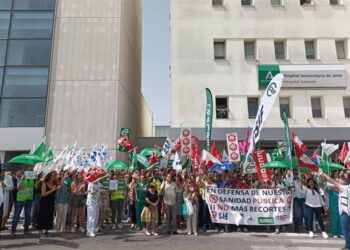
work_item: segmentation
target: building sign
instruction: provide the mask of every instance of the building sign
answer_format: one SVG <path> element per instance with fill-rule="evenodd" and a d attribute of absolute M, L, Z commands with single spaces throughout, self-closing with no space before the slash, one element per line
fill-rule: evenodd
<path fill-rule="evenodd" d="M 268 85 L 273 77 L 279 73 L 281 73 L 284 75 L 283 84 L 283 88 L 346 88 L 346 73 L 345 69 L 343 65 L 258 65 L 258 77 L 259 89 L 265 89 Z"/>

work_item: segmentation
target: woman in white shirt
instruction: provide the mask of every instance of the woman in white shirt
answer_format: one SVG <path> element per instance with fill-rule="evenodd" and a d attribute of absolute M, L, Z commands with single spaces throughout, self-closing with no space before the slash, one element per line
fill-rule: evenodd
<path fill-rule="evenodd" d="M 316 182 L 313 178 L 309 178 L 307 181 L 307 188 L 304 190 L 302 185 L 301 190 L 306 195 L 305 202 L 306 211 L 307 215 L 307 219 L 309 232 L 309 237 L 312 238 L 314 237 L 313 232 L 313 223 L 314 213 L 316 218 L 316 219 L 321 229 L 323 238 L 327 239 L 328 237 L 327 233 L 325 232 L 325 228 L 321 214 L 323 206 L 326 211 L 325 203 L 316 184 Z"/>

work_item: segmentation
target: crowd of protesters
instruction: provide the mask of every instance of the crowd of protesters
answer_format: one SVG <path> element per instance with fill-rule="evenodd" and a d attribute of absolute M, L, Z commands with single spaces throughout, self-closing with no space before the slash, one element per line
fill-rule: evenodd
<path fill-rule="evenodd" d="M 109 176 L 94 183 L 87 183 L 82 174 L 75 171 L 71 172 L 52 172 L 44 176 L 37 175 L 35 179 L 26 179 L 23 171 L 9 172 L 11 171 L 1 171 L 0 194 L 0 231 L 11 230 L 10 237 L 15 237 L 19 221 L 24 216 L 24 234 L 31 234 L 31 230 L 39 230 L 40 235 L 49 235 L 49 230 L 54 229 L 58 232 L 78 232 L 85 233 L 89 237 L 94 237 L 98 230 L 105 230 L 107 226 L 113 230 L 121 230 L 128 225 L 134 230 L 143 230 L 146 236 L 158 235 L 157 230 L 163 222 L 168 234 L 178 234 L 178 229 L 186 229 L 188 235 L 196 235 L 200 232 L 211 229 L 219 232 L 225 229 L 224 225 L 212 223 L 205 197 L 206 187 L 211 187 L 241 189 L 265 189 L 294 190 L 293 216 L 295 232 L 307 232 L 310 238 L 314 237 L 314 229 L 319 228 L 323 238 L 328 238 L 324 221 L 330 219 L 332 237 L 346 237 L 346 249 L 350 249 L 349 224 L 348 187 L 350 176 L 347 171 L 334 172 L 330 176 L 320 173 L 304 175 L 295 170 L 293 172 L 276 170 L 270 182 L 264 183 L 259 182 L 256 174 L 243 175 L 239 172 L 199 172 L 193 173 L 185 169 L 181 171 L 166 169 L 147 171 L 144 169 L 130 173 L 125 171 L 110 171 Z M 118 180 L 118 190 L 109 190 L 109 184 L 110 180 Z M 250 226 L 233 226 L 228 229 L 248 231 Z M 190 204 L 191 213 L 184 214 L 184 204 Z M 274 230 L 277 234 L 286 229 L 284 226 L 276 226 Z M 10 228 L 6 227 L 9 219 L 12 214 L 12 223 Z"/>

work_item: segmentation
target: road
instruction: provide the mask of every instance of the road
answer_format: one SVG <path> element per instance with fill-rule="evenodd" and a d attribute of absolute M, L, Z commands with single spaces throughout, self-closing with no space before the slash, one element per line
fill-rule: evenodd
<path fill-rule="evenodd" d="M 160 236 L 145 236 L 142 231 L 135 231 L 124 229 L 122 230 L 106 230 L 103 232 L 99 232 L 95 238 L 87 238 L 83 234 L 77 233 L 73 234 L 69 233 L 62 234 L 54 233 L 48 237 L 40 237 L 37 233 L 27 237 L 20 233 L 13 239 L 8 239 L 8 233 L 4 233 L 0 234 L 0 249 L 21 249 L 19 250 L 33 249 L 38 250 L 43 249 L 50 250 L 89 249 L 94 250 L 101 249 L 146 250 L 150 249 L 155 250 L 170 250 L 174 249 L 185 250 L 219 250 L 238 249 L 243 250 L 247 249 L 254 250 L 328 250 L 342 249 L 344 240 L 331 238 L 326 240 L 316 233 L 314 239 L 309 239 L 307 234 L 283 233 L 277 235 L 273 233 L 256 232 L 240 233 L 235 232 L 227 233 L 218 233 L 214 232 L 200 233 L 199 236 L 189 236 L 182 230 L 179 235 L 170 235 L 164 234 L 162 230 Z"/>

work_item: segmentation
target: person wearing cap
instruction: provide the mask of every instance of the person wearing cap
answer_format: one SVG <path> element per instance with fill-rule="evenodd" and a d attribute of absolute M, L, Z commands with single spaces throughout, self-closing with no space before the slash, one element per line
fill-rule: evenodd
<path fill-rule="evenodd" d="M 34 191 L 34 187 L 35 183 L 33 179 L 28 180 L 24 177 L 23 171 L 18 170 L 16 175 L 17 179 L 17 183 L 16 188 L 17 192 L 16 199 L 14 216 L 12 222 L 11 230 L 11 234 L 10 236 L 11 238 L 15 237 L 15 235 L 19 218 L 22 210 L 24 207 L 25 215 L 24 230 L 24 234 L 31 234 L 29 230 L 30 222 L 31 224 L 31 219 L 30 217 L 33 197 Z"/>
<path fill-rule="evenodd" d="M 118 226 L 118 229 L 122 229 L 122 217 L 124 205 L 124 203 L 126 195 L 126 184 L 124 178 L 120 172 L 116 171 L 111 180 L 117 180 L 118 182 L 118 189 L 116 190 L 110 191 L 110 201 L 112 216 L 112 229 L 115 230 Z"/>

